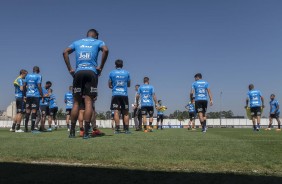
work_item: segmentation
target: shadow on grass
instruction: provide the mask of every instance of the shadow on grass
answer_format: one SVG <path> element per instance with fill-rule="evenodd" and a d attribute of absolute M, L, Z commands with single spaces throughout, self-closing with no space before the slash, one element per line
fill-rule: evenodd
<path fill-rule="evenodd" d="M 192 183 L 207 184 L 242 184 L 246 183 L 250 184 L 263 184 L 267 183 L 272 184 L 282 184 L 282 177 L 264 176 L 254 176 L 238 174 L 208 173 L 195 173 L 175 172 L 153 171 L 132 170 L 90 167 L 61 166 L 55 165 L 25 164 L 19 163 L 0 163 L 0 184 L 9 183 L 41 183 L 93 183 L 95 184 L 99 183 L 104 184 L 102 183 L 137 184 L 163 183 L 171 184 L 184 183 L 188 184 Z"/>

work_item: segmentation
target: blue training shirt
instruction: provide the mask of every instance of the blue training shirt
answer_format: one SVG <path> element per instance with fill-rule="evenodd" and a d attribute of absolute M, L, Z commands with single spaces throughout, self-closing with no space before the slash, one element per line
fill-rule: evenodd
<path fill-rule="evenodd" d="M 73 107 L 73 94 L 71 92 L 67 92 L 69 93 L 66 93 L 64 98 L 66 105 L 66 109 L 72 109 Z"/>
<path fill-rule="evenodd" d="M 279 102 L 276 100 L 271 100 L 270 103 L 270 112 L 271 114 L 275 112 L 276 111 L 276 113 L 277 114 L 281 113 L 280 112 L 280 109 L 277 110 L 277 112 L 276 109 L 279 107 Z"/>
<path fill-rule="evenodd" d="M 195 113 L 195 107 L 193 103 L 189 103 L 186 107 L 188 107 L 189 114 L 190 113 Z"/>
<path fill-rule="evenodd" d="M 208 92 L 209 86 L 208 82 L 207 82 L 203 80 L 197 80 L 199 81 L 195 81 L 192 85 L 192 88 L 195 92 L 195 101 L 205 100 L 206 102 L 208 99 Z"/>
<path fill-rule="evenodd" d="M 104 45 L 105 47 L 105 43 L 103 41 L 89 37 L 74 42 L 68 47 L 70 48 L 76 52 L 76 73 L 77 71 L 86 70 L 91 70 L 95 72 L 97 75 L 97 71 L 96 68 L 98 65 L 97 60 L 99 52 Z"/>
<path fill-rule="evenodd" d="M 262 96 L 260 91 L 258 90 L 250 90 L 247 94 L 247 95 L 250 100 L 250 105 L 251 109 L 253 107 L 261 107 L 262 105 L 261 96 Z"/>
<path fill-rule="evenodd" d="M 28 74 L 25 79 L 26 85 L 26 97 L 40 97 L 39 89 L 38 84 L 41 84 L 42 83 L 42 79 L 41 75 L 34 73 L 30 74 Z"/>
<path fill-rule="evenodd" d="M 59 107 L 57 105 L 56 96 L 53 94 L 50 95 L 49 108 L 52 109 L 50 108 L 54 108 Z"/>
<path fill-rule="evenodd" d="M 14 84 L 15 90 L 15 97 L 18 98 L 23 98 L 23 91 L 20 90 L 20 87 L 22 87 L 25 80 L 19 77 L 16 79 L 17 83 L 18 84 Z"/>
<path fill-rule="evenodd" d="M 40 102 L 40 106 L 48 106 L 49 104 L 49 97 L 45 97 L 45 95 L 48 95 L 48 90 L 46 88 L 42 88 L 42 92 L 44 97 L 44 99 L 43 103 L 41 99 Z"/>
<path fill-rule="evenodd" d="M 148 84 L 143 84 L 145 85 L 141 85 L 138 90 L 138 93 L 140 96 L 141 109 L 143 107 L 149 107 L 154 106 L 153 96 L 155 93 L 154 87 Z"/>
<path fill-rule="evenodd" d="M 109 81 L 112 82 L 112 96 L 128 96 L 127 87 L 127 85 L 130 80 L 130 76 L 129 72 L 120 68 L 118 68 L 110 72 L 109 77 Z"/>

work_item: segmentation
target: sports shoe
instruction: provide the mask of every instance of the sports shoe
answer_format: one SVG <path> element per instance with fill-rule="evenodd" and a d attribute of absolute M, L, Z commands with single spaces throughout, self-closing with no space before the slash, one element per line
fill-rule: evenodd
<path fill-rule="evenodd" d="M 149 131 L 146 129 L 143 131 L 146 133 Z"/>
<path fill-rule="evenodd" d="M 89 139 L 90 138 L 89 134 L 84 134 L 83 137 L 83 139 Z"/>
<path fill-rule="evenodd" d="M 260 129 L 258 128 L 256 128 L 256 131 L 260 131 Z"/>
<path fill-rule="evenodd" d="M 58 125 L 55 125 L 55 129 L 56 131 L 58 127 L 56 126 Z"/>
<path fill-rule="evenodd" d="M 125 134 L 131 134 L 131 133 L 128 129 L 127 131 L 126 129 Z"/>
<path fill-rule="evenodd" d="M 80 131 L 79 134 L 80 137 L 83 137 L 84 135 L 84 131 Z"/>
<path fill-rule="evenodd" d="M 69 127 L 67 131 L 70 132 L 70 131 Z"/>
<path fill-rule="evenodd" d="M 281 129 L 276 129 L 276 131 L 281 131 Z"/>
<path fill-rule="evenodd" d="M 115 129 L 114 134 L 120 134 L 120 130 L 116 130 Z"/>
<path fill-rule="evenodd" d="M 192 128 L 192 131 L 196 131 L 196 129 L 194 128 Z"/>
<path fill-rule="evenodd" d="M 24 131 L 20 129 L 15 131 L 17 133 L 23 133 Z"/>
<path fill-rule="evenodd" d="M 264 130 L 269 131 L 271 130 L 271 128 L 267 128 Z"/>
<path fill-rule="evenodd" d="M 34 130 L 38 130 L 38 127 L 35 127 Z"/>
<path fill-rule="evenodd" d="M 96 129 L 92 131 L 92 135 L 93 137 L 96 136 L 103 136 L 106 134 L 102 132 L 98 129 Z"/>
<path fill-rule="evenodd" d="M 42 132 L 39 132 L 41 131 L 35 130 L 30 131 L 34 134 L 38 134 Z"/>
<path fill-rule="evenodd" d="M 52 128 L 48 128 L 47 131 L 48 132 L 52 132 Z"/>
<path fill-rule="evenodd" d="M 15 132 L 15 129 L 10 128 L 12 129 L 8 130 L 11 132 Z"/>

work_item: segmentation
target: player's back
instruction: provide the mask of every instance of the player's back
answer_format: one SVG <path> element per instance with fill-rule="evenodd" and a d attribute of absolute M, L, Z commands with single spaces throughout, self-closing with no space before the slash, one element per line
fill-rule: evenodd
<path fill-rule="evenodd" d="M 152 106 L 154 105 L 153 100 L 153 96 L 155 92 L 154 89 L 154 87 L 148 84 L 143 84 L 145 85 L 141 85 L 138 90 L 138 94 L 140 95 L 141 101 L 141 107 L 148 106 Z"/>
<path fill-rule="evenodd" d="M 130 80 L 130 76 L 128 71 L 121 69 L 114 69 L 110 74 L 110 79 L 112 83 L 112 95 L 115 96 L 126 96 L 128 95 L 127 88 L 128 83 Z"/>
<path fill-rule="evenodd" d="M 98 66 L 97 62 L 97 58 L 100 50 L 101 50 L 101 47 L 105 45 L 103 41 L 92 38 L 86 38 L 76 41 L 72 44 L 69 47 L 76 51 L 76 66 L 77 70 L 75 71 L 86 70 L 92 70 L 96 72 L 96 67 Z"/>
<path fill-rule="evenodd" d="M 56 96 L 53 94 L 50 95 L 49 107 L 52 108 L 59 107 L 57 105 Z"/>
<path fill-rule="evenodd" d="M 22 98 L 23 96 L 23 91 L 20 90 L 20 87 L 23 86 L 24 81 L 25 80 L 20 77 L 19 77 L 14 81 L 15 91 L 15 97 L 18 98 Z"/>
<path fill-rule="evenodd" d="M 248 96 L 250 100 L 250 107 L 257 107 L 261 106 L 262 102 L 261 101 L 261 92 L 258 90 L 252 90 L 248 92 Z"/>
<path fill-rule="evenodd" d="M 193 90 L 194 88 L 195 94 L 195 101 L 203 100 L 207 100 L 208 98 L 207 89 L 208 91 L 209 86 L 208 82 L 207 82 L 203 80 L 197 80 L 199 81 L 195 81 L 192 85 Z"/>
<path fill-rule="evenodd" d="M 67 109 L 71 109 L 73 106 L 73 94 L 70 92 L 69 92 L 65 94 L 66 107 Z"/>
<path fill-rule="evenodd" d="M 41 84 L 41 75 L 34 73 L 30 74 L 28 74 L 25 79 L 26 85 L 26 96 L 29 97 L 40 97 L 39 89 L 38 84 Z"/>

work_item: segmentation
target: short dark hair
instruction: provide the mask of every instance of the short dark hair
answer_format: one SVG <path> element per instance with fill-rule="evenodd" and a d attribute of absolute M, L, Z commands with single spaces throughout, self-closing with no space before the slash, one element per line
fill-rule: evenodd
<path fill-rule="evenodd" d="M 20 70 L 20 75 L 25 74 L 23 73 L 28 73 L 27 70 L 23 69 Z"/>
<path fill-rule="evenodd" d="M 250 91 L 252 89 L 254 89 L 254 85 L 252 84 L 250 84 L 249 87 Z"/>
<path fill-rule="evenodd" d="M 200 73 L 196 73 L 198 74 L 195 74 L 194 78 L 200 78 L 201 79 L 202 78 L 202 74 Z"/>
<path fill-rule="evenodd" d="M 144 83 L 147 82 L 149 82 L 149 77 L 144 77 Z"/>
<path fill-rule="evenodd" d="M 51 81 L 47 81 L 46 84 L 52 85 L 52 82 Z"/>
<path fill-rule="evenodd" d="M 115 62 L 116 67 L 118 68 L 122 68 L 123 66 L 123 60 L 119 59 L 118 58 Z"/>
<path fill-rule="evenodd" d="M 140 85 L 138 84 L 136 84 L 135 87 L 140 87 Z"/>
<path fill-rule="evenodd" d="M 97 39 L 98 39 L 99 34 L 97 30 L 95 29 L 90 29 L 89 31 L 88 29 L 87 35 L 88 37 L 90 33 L 94 33 L 95 34 Z"/>
<path fill-rule="evenodd" d="M 159 103 L 163 100 L 158 100 L 158 104 Z"/>
<path fill-rule="evenodd" d="M 275 94 L 271 94 L 270 96 L 274 96 L 275 98 Z"/>
<path fill-rule="evenodd" d="M 40 68 L 38 66 L 34 66 L 33 68 L 33 72 L 39 73 L 40 72 Z"/>

